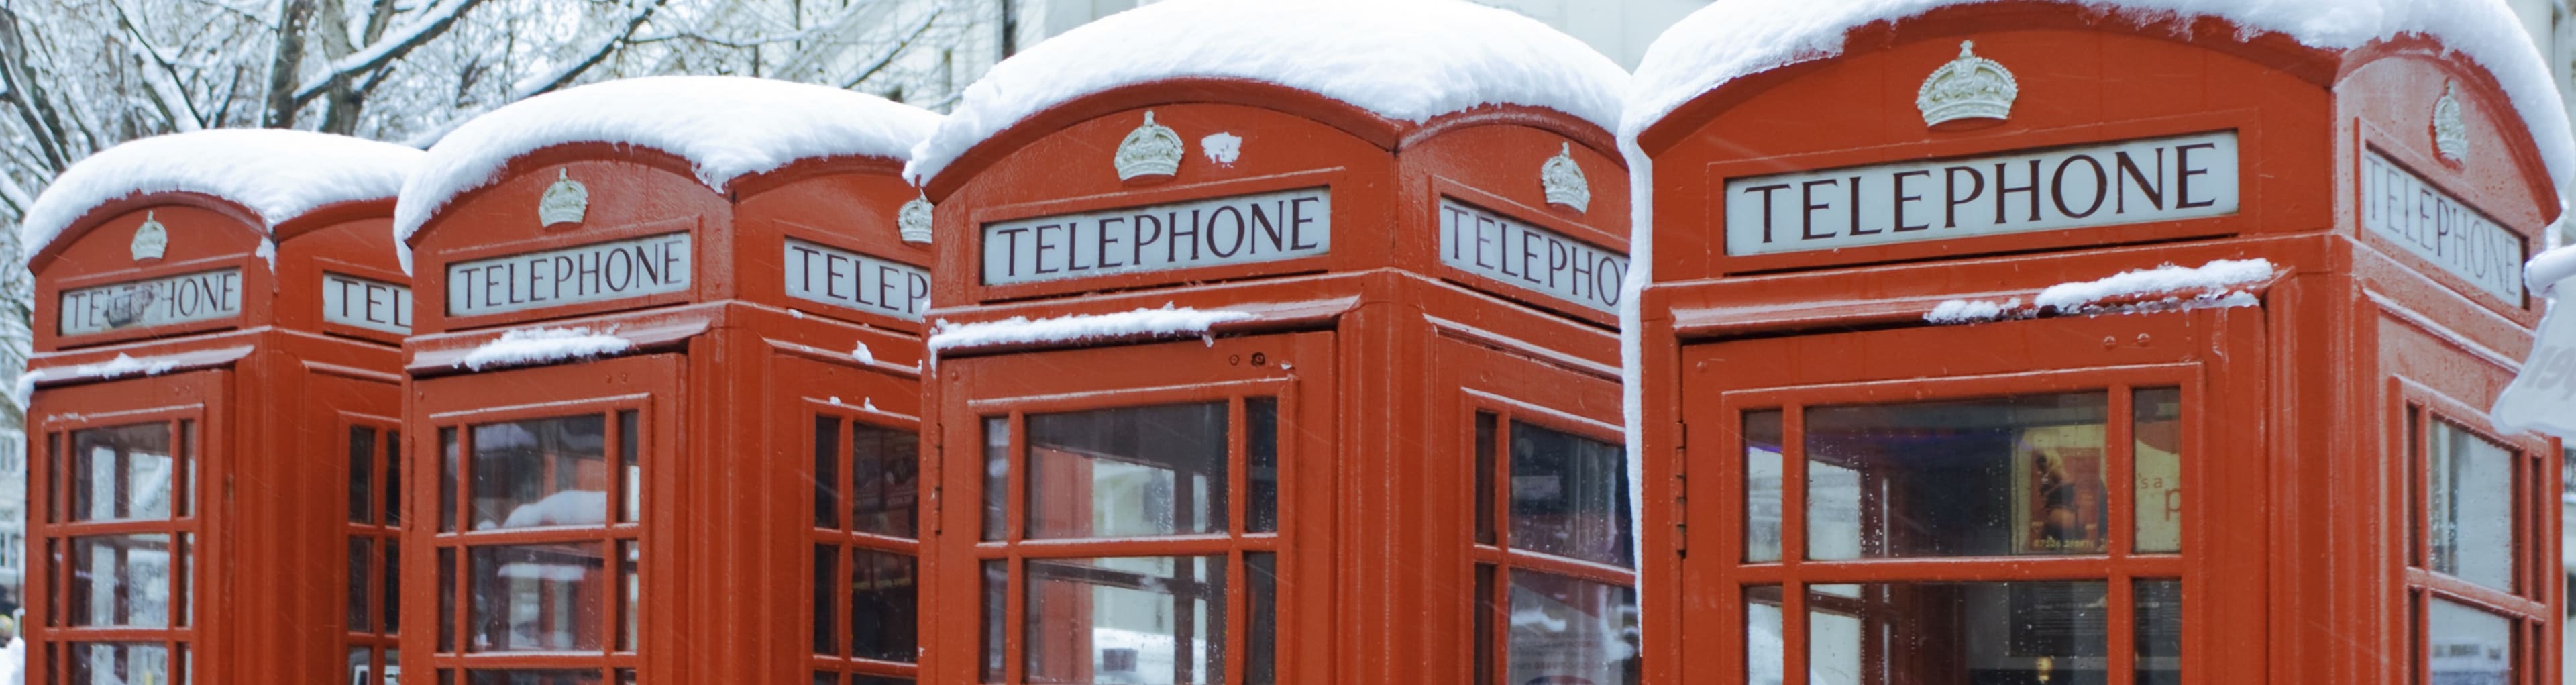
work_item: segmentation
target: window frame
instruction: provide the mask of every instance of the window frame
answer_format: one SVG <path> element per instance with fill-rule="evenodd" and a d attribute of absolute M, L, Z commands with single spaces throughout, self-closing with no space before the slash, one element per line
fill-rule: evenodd
<path fill-rule="evenodd" d="M 2392 556 L 2391 564 L 2401 584 L 2408 676 L 2416 683 L 2432 683 L 2431 627 L 2432 601 L 2444 600 L 2506 620 L 2512 627 L 2511 663 L 2515 672 L 2514 683 L 2536 684 L 2556 666 L 2543 659 L 2552 651 L 2552 594 L 2567 582 L 2555 572 L 2556 537 L 2550 520 L 2560 514 L 2561 499 L 2553 496 L 2563 474 L 2547 441 L 2527 437 L 2509 438 L 2486 418 L 2486 412 L 2454 399 L 2427 384 L 2399 375 L 2388 379 L 2390 404 L 2388 443 L 2398 485 L 2390 490 L 2406 504 L 2400 510 L 2404 520 L 2391 528 L 2404 553 Z M 2494 588 L 2431 569 L 2429 448 L 2434 425 L 2438 422 L 2508 450 L 2513 461 L 2511 472 L 2513 554 L 2510 591 Z"/>
<path fill-rule="evenodd" d="M 1512 545 L 1512 427 L 1525 424 L 1619 447 L 1625 469 L 1636 457 L 1629 453 L 1622 427 L 1485 390 L 1464 388 L 1459 415 L 1465 419 L 1458 444 L 1464 445 L 1470 478 L 1463 478 L 1462 499 L 1472 511 L 1480 501 L 1479 485 L 1490 485 L 1493 491 L 1488 511 L 1480 512 L 1492 517 L 1493 542 L 1480 541 L 1481 532 L 1472 516 L 1468 524 L 1469 564 L 1474 575 L 1468 585 L 1477 595 L 1472 606 L 1489 630 L 1470 632 L 1478 640 L 1469 657 L 1478 684 L 1503 682 L 1509 672 L 1512 574 L 1518 570 L 1637 590 L 1639 569 L 1523 549 Z M 1488 483 L 1480 481 L 1478 417 L 1494 416 L 1492 480 Z M 1630 565 L 1634 563 L 1643 541 L 1630 537 Z M 1631 531 L 1642 513 L 1631 511 Z"/>
<path fill-rule="evenodd" d="M 342 517 L 343 545 L 368 540 L 366 577 L 362 579 L 343 576 L 345 582 L 363 583 L 367 626 L 347 626 L 348 610 L 341 611 L 344 653 L 367 650 L 370 672 L 379 682 L 391 683 L 386 670 L 400 650 L 399 616 L 387 618 L 385 608 L 401 604 L 399 549 L 405 537 L 401 504 L 404 484 L 397 480 L 409 464 L 402 441 L 403 424 L 395 418 L 344 411 L 338 413 L 340 429 L 335 436 L 342 483 L 350 483 L 355 477 L 347 457 L 354 456 L 356 431 L 373 433 L 368 473 L 368 520 L 362 522 Z M 352 593 L 343 591 L 344 602 Z"/>
<path fill-rule="evenodd" d="M 41 474 L 30 474 L 30 496 L 43 498 L 30 510 L 28 539 L 31 549 L 42 549 L 42 583 L 23 583 L 30 591 L 44 593 L 41 614 L 22 624 L 31 650 L 42 650 L 46 671 L 32 676 L 51 682 L 68 677 L 76 646 L 95 643 L 158 644 L 164 649 L 170 685 L 189 685 L 196 657 L 190 649 L 207 641 L 200 622 L 212 614 L 213 604 L 194 590 L 211 586 L 204 579 L 210 548 L 220 543 L 207 535 L 219 525 L 208 520 L 221 515 L 204 507 L 202 482 L 219 477 L 219 455 L 208 453 L 208 446 L 223 445 L 214 420 L 220 413 L 207 402 L 128 410 L 59 413 L 45 417 L 38 432 L 44 442 Z M 170 621 L 163 628 L 70 626 L 70 547 L 77 538 L 131 534 L 169 534 L 175 570 L 169 575 Z M 170 514 L 167 518 L 76 521 L 70 515 L 71 472 L 76 434 L 84 431 L 156 424 L 167 426 L 172 441 L 174 481 Z"/>
<path fill-rule="evenodd" d="M 927 647 L 932 636 L 917 626 L 926 606 L 922 535 L 929 529 L 929 522 L 920 514 L 928 501 L 932 475 L 925 465 L 919 418 L 865 406 L 803 397 L 798 404 L 808 439 L 800 448 L 801 466 L 810 477 L 814 466 L 812 430 L 818 420 L 827 417 L 837 421 L 832 456 L 835 461 L 836 528 L 821 527 L 808 516 L 807 548 L 819 551 L 826 546 L 836 550 L 832 588 L 834 615 L 829 623 L 830 635 L 809 636 L 829 640 L 836 650 L 832 654 L 813 653 L 808 667 L 818 683 L 827 674 L 837 683 L 871 677 L 917 680 L 922 677 L 919 661 L 891 661 L 859 657 L 849 653 L 853 637 L 847 629 L 854 619 L 853 590 L 848 580 L 855 571 L 855 552 L 895 553 L 913 559 L 915 643 L 917 647 Z M 855 531 L 850 499 L 857 474 L 854 468 L 854 424 L 915 435 L 915 538 Z M 818 511 L 814 492 L 808 489 L 806 512 Z M 804 626 L 819 626 L 809 609 Z"/>

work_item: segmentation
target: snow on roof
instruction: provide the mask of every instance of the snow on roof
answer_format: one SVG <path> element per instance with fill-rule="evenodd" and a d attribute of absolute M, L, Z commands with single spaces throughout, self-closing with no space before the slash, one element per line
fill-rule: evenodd
<path fill-rule="evenodd" d="M 1052 106 L 1117 87 L 1176 78 L 1249 79 L 1303 90 L 1354 105 L 1390 119 L 1415 122 L 1492 103 L 1555 109 L 1611 130 L 1617 122 L 1628 75 L 1612 61 L 1575 38 L 1519 14 L 1457 0 L 1317 0 L 1246 2 L 1239 0 L 1168 0 L 1126 11 L 1065 32 L 1000 63 L 965 90 L 958 105 L 933 136 L 914 148 L 907 176 L 923 184 L 978 143 Z"/>
<path fill-rule="evenodd" d="M 258 129 L 214 129 L 136 139 L 98 152 L 70 166 L 42 191 L 28 209 L 21 226 L 23 259 L 31 259 L 87 212 L 107 202 L 138 193 L 194 192 L 230 200 L 258 214 L 265 230 L 328 204 L 393 197 L 424 154 L 409 147 L 345 136 L 290 130 Z"/>
<path fill-rule="evenodd" d="M 927 344 L 934 352 L 951 348 L 993 345 L 1067 342 L 1138 335 L 1169 336 L 1206 335 L 1214 324 L 1257 318 L 1253 313 L 1235 311 L 1204 311 L 1186 307 L 1176 308 L 1168 303 L 1160 309 L 1140 308 L 1126 312 L 1092 315 L 1070 315 L 1032 320 L 1021 315 L 998 321 L 960 324 L 941 321 Z"/>
<path fill-rule="evenodd" d="M 2546 296 L 2553 295 L 2552 290 L 2558 283 L 2571 277 L 2576 277 L 2576 244 L 2548 250 L 2534 257 L 2526 264 L 2525 281 L 2527 288 L 2536 294 Z"/>
<path fill-rule="evenodd" d="M 38 381 L 108 379 L 136 374 L 154 376 L 166 373 L 180 366 L 179 360 L 163 357 L 149 357 L 138 359 L 126 353 L 120 353 L 114 358 L 104 362 L 78 365 L 66 372 L 59 369 L 31 369 L 21 374 L 16 384 L 11 390 L 13 399 L 20 408 L 27 407 Z"/>
<path fill-rule="evenodd" d="M 2407 33 L 2426 34 L 2487 69 L 2497 79 L 2536 138 L 2543 157 L 2560 187 L 2576 176 L 2576 139 L 2547 64 L 2504 0 L 2054 0 L 2135 18 L 2216 17 L 2252 32 L 2278 32 L 2315 49 L 2346 50 Z M 1699 10 L 1677 24 L 1648 48 L 1638 69 L 1620 132 L 1631 138 L 1691 100 L 1733 79 L 1784 66 L 1834 57 L 1842 52 L 1848 31 L 1871 23 L 1902 19 L 1947 6 L 1975 4 L 1989 0 L 1727 0 Z"/>
<path fill-rule="evenodd" d="M 719 191 L 737 177 L 773 170 L 796 160 L 833 156 L 869 156 L 901 159 L 938 124 L 937 113 L 866 94 L 817 85 L 745 77 L 669 76 L 606 81 L 540 95 L 496 109 L 463 124 L 431 148 L 420 172 L 402 185 L 395 230 L 398 241 L 407 239 L 455 196 L 497 182 L 510 159 L 537 149 L 565 143 L 600 142 L 646 147 L 687 159 L 699 181 Z"/>
<path fill-rule="evenodd" d="M 479 372 L 488 367 L 543 364 L 572 359 L 587 358 L 624 351 L 633 347 L 633 342 L 613 334 L 614 330 L 597 332 L 585 327 L 570 328 L 507 329 L 500 337 L 478 346 L 457 360 L 455 365 Z"/>
<path fill-rule="evenodd" d="M 2252 294 L 2237 289 L 2271 279 L 2276 273 L 2274 265 L 2265 258 L 2234 260 L 2215 260 L 2198 267 L 2182 267 L 2169 264 L 2150 269 L 2137 269 L 2094 280 L 2056 284 L 2039 292 L 2026 310 L 2018 297 L 2005 302 L 1954 299 L 1941 302 L 1924 318 L 1930 324 L 1970 323 L 2036 316 L 2047 310 L 2059 314 L 2133 313 L 2194 308 L 2252 306 L 2260 303 Z"/>

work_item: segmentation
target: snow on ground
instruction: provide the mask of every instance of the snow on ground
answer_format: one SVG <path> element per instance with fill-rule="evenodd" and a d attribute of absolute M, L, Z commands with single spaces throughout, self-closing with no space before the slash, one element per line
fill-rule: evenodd
<path fill-rule="evenodd" d="M 160 375 L 176 368 L 179 363 L 169 359 L 150 357 L 139 359 L 120 352 L 115 358 L 105 362 L 79 365 L 64 373 L 51 373 L 46 369 L 31 369 L 22 374 L 12 392 L 18 406 L 27 407 L 35 386 L 41 380 L 103 380 L 138 374 L 146 376 Z"/>
<path fill-rule="evenodd" d="M 1242 2 L 1238 0 L 1168 0 L 1125 11 L 1067 31 L 1000 63 L 964 91 L 957 106 L 935 134 L 915 148 L 906 176 L 924 183 L 978 143 L 1052 106 L 1117 87 L 1175 78 L 1249 79 L 1300 89 L 1357 106 L 1391 119 L 1415 122 L 1492 103 L 1555 109 L 1610 129 L 1616 125 L 1628 75 L 1613 62 L 1574 37 L 1512 12 L 1456 0 L 1308 0 L 1293 2 Z"/>
<path fill-rule="evenodd" d="M 31 258 L 88 211 L 102 204 L 137 193 L 194 192 L 226 199 L 257 213 L 265 230 L 328 204 L 393 197 L 424 156 L 421 151 L 404 146 L 344 136 L 290 130 L 214 129 L 136 139 L 91 155 L 62 172 L 30 205 L 21 226 L 23 259 Z"/>
<path fill-rule="evenodd" d="M 2018 298 L 1999 303 L 1990 301 L 1954 299 L 1939 303 L 1924 319 L 1932 324 L 1957 324 L 2033 317 L 2044 313 L 2079 314 L 2135 313 L 2210 307 L 2255 306 L 2260 300 L 2239 288 L 2268 280 L 2276 274 L 2275 266 L 2265 258 L 2235 260 L 2216 260 L 2195 268 L 2166 265 L 2150 269 L 2132 270 L 2097 280 L 2057 284 L 2041 291 L 2025 309 Z"/>
<path fill-rule="evenodd" d="M 2432 36 L 2494 74 L 2537 139 L 2544 159 L 2561 187 L 2576 180 L 2576 138 L 2547 63 L 2504 0 L 2055 0 L 2134 19 L 2152 20 L 2174 17 L 2217 17 L 2253 32 L 2278 32 L 2314 49 L 2347 50 L 2403 34 L 2416 33 Z M 1637 71 L 1620 130 L 1623 137 L 1633 137 L 1691 99 L 1733 79 L 1789 65 L 1839 56 L 1848 31 L 1870 23 L 1911 17 L 1945 6 L 1975 4 L 1986 0 L 1725 0 L 1691 14 L 1649 47 Z"/>
<path fill-rule="evenodd" d="M 592 357 L 625 351 L 633 346 L 631 341 L 614 335 L 614 328 L 597 332 L 587 327 L 570 328 L 540 328 L 507 330 L 498 338 L 483 344 L 470 351 L 456 362 L 457 366 L 479 371 L 487 367 L 541 364 L 571 359 Z"/>
<path fill-rule="evenodd" d="M 560 143 L 599 142 L 640 146 L 688 159 L 699 181 L 719 191 L 740 176 L 768 171 L 798 160 L 834 156 L 870 156 L 903 159 L 939 123 L 937 113 L 866 94 L 817 85 L 743 77 L 705 76 L 666 76 L 600 82 L 528 98 L 472 119 L 433 145 L 419 173 L 402 185 L 395 226 L 398 241 L 409 238 L 437 211 L 459 195 L 498 181 L 508 161 L 521 154 Z"/>
<path fill-rule="evenodd" d="M 1053 343 L 1142 335 L 1163 336 L 1206 335 L 1214 324 L 1256 318 L 1252 313 L 1233 311 L 1204 311 L 1191 308 L 1177 308 L 1168 303 L 1160 309 L 1141 308 L 1127 312 L 1092 315 L 1070 315 L 1032 320 L 1021 315 L 1000 321 L 960 324 L 941 321 L 928 342 L 934 352 L 951 348 L 1011 344 Z"/>
<path fill-rule="evenodd" d="M 2527 288 L 2534 294 L 2544 296 L 2554 295 L 2551 291 L 2560 281 L 2576 276 L 2576 244 L 2548 250 L 2532 258 L 2526 265 L 2525 280 Z"/>

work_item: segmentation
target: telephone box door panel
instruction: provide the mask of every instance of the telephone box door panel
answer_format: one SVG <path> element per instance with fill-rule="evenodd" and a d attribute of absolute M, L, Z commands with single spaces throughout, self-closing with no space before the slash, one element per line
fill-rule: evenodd
<path fill-rule="evenodd" d="M 798 654 L 810 654 L 812 682 L 873 682 L 918 678 L 921 640 L 921 549 L 924 480 L 921 468 L 919 379 L 841 360 L 829 362 L 782 351 L 767 356 L 773 393 L 768 411 L 777 459 L 774 468 L 782 499 L 811 504 L 786 515 L 808 523 L 787 532 L 797 537 L 787 569 L 803 569 L 810 558 L 811 576 L 781 577 L 781 582 L 812 585 L 811 613 L 793 627 L 811 638 L 790 647 Z"/>
<path fill-rule="evenodd" d="M 199 616 L 223 616 L 226 596 L 216 589 L 226 587 L 224 565 L 201 563 L 221 556 L 229 542 L 217 536 L 230 512 L 220 493 L 202 483 L 222 483 L 229 466 L 232 429 L 227 412 L 231 372 L 212 370 L 102 382 L 41 391 L 35 403 L 42 413 L 32 418 L 29 499 L 31 565 L 25 584 L 31 670 L 70 682 L 220 682 L 230 665 L 191 657 L 222 653 L 223 631 L 202 631 Z"/>
<path fill-rule="evenodd" d="M 939 584 L 936 615 L 973 619 L 933 621 L 942 654 L 970 655 L 973 662 L 932 665 L 946 682 L 1310 682 L 1326 676 L 1332 640 L 1332 449 L 1335 433 L 1332 334 L 1306 333 L 1026 353 L 943 361 L 941 504 L 932 526 L 946 529 L 930 579 Z"/>
<path fill-rule="evenodd" d="M 2263 494 L 2262 442 L 2261 309 L 2242 308 L 1921 328 L 1699 344 L 1684 348 L 1685 455 L 1683 597 L 1700 597 L 1682 619 L 1687 640 L 1726 648 L 1692 651 L 1686 671 L 1742 674 L 1754 683 L 1895 683 L 1930 675 L 1967 682 L 2219 682 L 2220 645 L 2260 644 L 2263 600 L 2262 510 L 2244 504 Z"/>

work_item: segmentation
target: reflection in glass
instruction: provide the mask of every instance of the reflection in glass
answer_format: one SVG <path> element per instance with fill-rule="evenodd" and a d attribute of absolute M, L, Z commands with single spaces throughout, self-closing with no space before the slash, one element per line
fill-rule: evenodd
<path fill-rule="evenodd" d="M 860 549 L 854 550 L 851 560 L 850 656 L 885 661 L 913 662 L 917 657 L 918 564 L 910 555 Z"/>
<path fill-rule="evenodd" d="M 2048 683 L 2072 685 L 2105 682 L 2107 660 L 2107 585 L 2101 582 L 1976 582 L 1968 583 L 1895 583 L 1843 586 L 1841 592 L 1826 592 L 1821 585 L 1808 594 L 1811 682 L 1892 685 L 1898 683 Z"/>
<path fill-rule="evenodd" d="M 383 452 L 384 470 L 383 507 L 382 520 L 386 526 L 398 526 L 402 523 L 401 506 L 402 498 L 401 435 L 399 431 L 387 431 Z"/>
<path fill-rule="evenodd" d="M 1276 682 L 1277 602 L 1277 563 L 1275 553 L 1246 552 L 1244 558 L 1249 609 L 1246 634 L 1244 680 L 1246 685 L 1271 685 Z"/>
<path fill-rule="evenodd" d="M 363 427 L 353 426 L 349 429 L 348 476 L 347 488 L 349 521 L 356 523 L 372 523 L 375 510 L 373 499 L 373 478 L 376 472 L 374 463 L 376 431 Z"/>
<path fill-rule="evenodd" d="M 1472 684 L 1477 685 L 1495 685 L 1494 661 L 1496 619 L 1505 604 L 1496 600 L 1495 587 L 1498 570 L 1494 564 L 1479 563 L 1475 565 L 1473 585 L 1473 626 L 1472 631 L 1474 662 Z"/>
<path fill-rule="evenodd" d="M 828 529 L 840 528 L 839 432 L 841 420 L 835 416 L 819 415 L 814 418 L 813 438 L 814 527 Z"/>
<path fill-rule="evenodd" d="M 1174 685 L 1222 683 L 1224 679 L 1226 566 L 1223 556 L 1027 559 L 1024 643 L 1027 683 L 1124 683 Z"/>
<path fill-rule="evenodd" d="M 470 548 L 469 618 L 473 633 L 469 650 L 483 652 L 601 650 L 609 579 L 604 568 L 603 547 L 595 543 L 488 546 Z"/>
<path fill-rule="evenodd" d="M 2173 553 L 2181 551 L 2181 451 L 2181 391 L 2177 388 L 2150 388 L 2132 391 L 2132 411 L 2135 551 L 2145 553 Z"/>
<path fill-rule="evenodd" d="M 69 625 L 156 628 L 170 626 L 172 557 L 168 533 L 71 537 L 71 574 L 67 609 Z"/>
<path fill-rule="evenodd" d="M 455 612 L 457 579 L 456 570 L 456 549 L 447 547 L 435 548 L 437 607 L 437 649 L 441 652 L 455 652 L 456 639 Z"/>
<path fill-rule="evenodd" d="M 620 461 L 622 465 L 622 501 L 619 522 L 635 522 L 639 520 L 641 508 L 640 432 L 638 410 L 619 410 L 617 417 L 620 432 L 619 445 Z"/>
<path fill-rule="evenodd" d="M 587 669 L 516 669 L 512 670 L 476 670 L 468 672 L 467 685 L 598 685 L 603 682 L 600 671 Z"/>
<path fill-rule="evenodd" d="M 1024 418 L 1028 433 L 1027 538 L 1119 537 L 1225 532 L 1227 528 L 1228 443 L 1227 404 L 1222 401 L 1029 415 Z"/>
<path fill-rule="evenodd" d="M 638 580 L 638 569 L 640 562 L 638 542 L 631 540 L 616 541 L 617 558 L 621 560 L 619 603 L 618 614 L 621 618 L 616 651 L 623 652 L 635 651 L 639 623 L 637 610 L 640 591 Z"/>
<path fill-rule="evenodd" d="M 172 510 L 176 461 L 172 456 L 171 425 L 158 422 L 74 431 L 73 463 L 69 475 L 71 500 L 67 503 L 71 521 L 92 521 L 170 518 Z"/>
<path fill-rule="evenodd" d="M 2429 512 L 2429 566 L 2434 570 L 2497 589 L 2513 590 L 2514 537 L 2512 527 L 2514 453 L 2509 449 L 2448 422 L 2434 420 L 2427 441 L 2427 492 Z"/>
<path fill-rule="evenodd" d="M 1276 532 L 1278 528 L 1279 470 L 1279 447 L 1277 399 L 1268 397 L 1245 398 L 1247 472 L 1246 531 L 1251 532 Z"/>
<path fill-rule="evenodd" d="M 1475 541 L 1480 544 L 1495 544 L 1497 539 L 1496 511 L 1494 501 L 1498 491 L 1496 485 L 1498 462 L 1495 454 L 1499 440 L 1497 414 L 1479 411 L 1474 415 L 1474 499 Z"/>
<path fill-rule="evenodd" d="M 2427 636 L 2432 683 L 2440 685 L 2498 685 L 2517 682 L 2514 671 L 2513 623 L 2506 618 L 2440 598 L 2432 598 L 2430 602 L 2429 628 Z"/>
<path fill-rule="evenodd" d="M 1592 683 L 1600 685 L 1636 684 L 1640 675 L 1638 620 L 1635 589 L 1519 569 L 1509 571 L 1510 591 L 1507 683 Z"/>
<path fill-rule="evenodd" d="M 918 456 L 918 438 L 915 432 L 854 423 L 851 427 L 853 484 L 850 494 L 853 515 L 851 531 L 908 538 L 917 536 Z"/>
<path fill-rule="evenodd" d="M 817 545 L 814 550 L 813 562 L 812 625 L 813 649 L 816 654 L 839 655 L 834 636 L 837 597 L 834 585 L 838 576 L 839 548 L 829 545 Z"/>
<path fill-rule="evenodd" d="M 604 525 L 608 514 L 605 416 L 590 414 L 472 426 L 472 487 L 474 526 L 476 530 L 549 526 Z"/>
<path fill-rule="evenodd" d="M 1785 680 L 1785 644 L 1780 635 L 1785 631 L 1781 588 L 1777 586 L 1753 586 L 1744 589 L 1746 674 L 1748 685 L 1781 685 Z"/>
<path fill-rule="evenodd" d="M 71 685 L 136 685 L 171 682 L 169 650 L 164 643 L 93 642 L 71 644 L 63 668 Z"/>
<path fill-rule="evenodd" d="M 382 634 L 397 635 L 401 606 L 400 578 L 401 574 L 400 543 L 395 539 L 388 538 L 384 541 L 385 549 L 383 568 L 379 584 L 382 592 L 380 617 Z"/>
<path fill-rule="evenodd" d="M 2094 554 L 2106 551 L 2109 497 L 2105 482 L 2107 393 L 2094 392 L 1880 405 L 1809 408 L 1804 418 L 1807 477 L 1809 556 L 1817 559 L 2020 554 Z"/>
<path fill-rule="evenodd" d="M 2137 685 L 2177 685 L 2181 684 L 2182 582 L 2175 580 L 2138 580 L 2133 582 L 2133 599 L 2135 608 L 2134 641 Z"/>
<path fill-rule="evenodd" d="M 1005 624 L 1008 578 L 1006 560 L 987 560 L 982 562 L 983 590 L 981 601 L 982 618 L 979 651 L 982 656 L 979 672 L 981 683 L 996 683 L 1004 680 L 1008 646 L 1005 639 Z"/>
<path fill-rule="evenodd" d="M 439 472 L 438 527 L 440 532 L 453 532 L 457 525 L 457 496 L 462 466 L 459 459 L 457 430 L 452 427 L 438 429 L 440 465 Z"/>
<path fill-rule="evenodd" d="M 1771 562 L 1780 560 L 1782 547 L 1782 500 L 1783 496 L 1782 413 L 1776 410 L 1745 413 L 1741 438 L 1744 446 L 1746 496 L 1745 509 L 1744 560 L 1748 562 Z"/>
<path fill-rule="evenodd" d="M 369 605 L 370 589 L 374 584 L 369 572 L 372 564 L 372 538 L 350 538 L 347 542 L 347 581 L 345 585 L 346 596 L 344 603 L 346 612 L 344 628 L 349 631 L 360 632 L 369 632 L 372 618 Z"/>
<path fill-rule="evenodd" d="M 1011 437 L 1008 417 L 985 417 L 983 429 L 985 465 L 982 487 L 983 516 L 982 539 L 988 541 L 1003 540 L 1007 534 L 1007 519 L 1008 481 L 1011 471 L 1009 448 Z M 1000 677 L 997 671 L 987 682 L 992 682 Z"/>
<path fill-rule="evenodd" d="M 1513 422 L 1510 433 L 1512 518 L 1508 532 L 1511 546 L 1520 549 L 1626 567 L 1633 565 L 1625 447 L 1530 424 Z"/>

